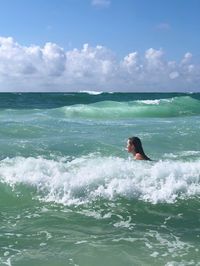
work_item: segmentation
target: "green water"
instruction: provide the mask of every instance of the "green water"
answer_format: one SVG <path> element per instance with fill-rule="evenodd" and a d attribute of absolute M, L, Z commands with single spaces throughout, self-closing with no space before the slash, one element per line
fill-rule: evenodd
<path fill-rule="evenodd" d="M 199 198 L 200 194 L 200 98 L 199 94 L 144 94 L 118 93 L 93 95 L 85 93 L 53 94 L 31 94 L 0 94 L 0 252 L 0 265 L 51 266 L 73 265 L 88 266 L 107 265 L 111 266 L 132 265 L 200 265 L 200 202 Z M 125 150 L 127 138 L 131 136 L 137 136 L 141 138 L 145 152 L 153 161 L 135 161 Z"/>

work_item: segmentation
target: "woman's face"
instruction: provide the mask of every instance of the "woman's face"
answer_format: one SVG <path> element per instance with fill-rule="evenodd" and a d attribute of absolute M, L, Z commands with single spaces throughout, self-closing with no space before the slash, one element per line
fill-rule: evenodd
<path fill-rule="evenodd" d="M 134 145 L 130 143 L 130 140 L 128 140 L 127 143 L 127 151 L 130 153 L 134 151 Z"/>

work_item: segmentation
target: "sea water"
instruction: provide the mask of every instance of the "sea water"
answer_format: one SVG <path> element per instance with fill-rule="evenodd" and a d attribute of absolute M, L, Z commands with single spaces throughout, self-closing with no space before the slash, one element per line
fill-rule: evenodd
<path fill-rule="evenodd" d="M 134 93 L 105 93 L 84 92 L 80 93 L 28 93 L 20 94 L 0 93 L 0 265 L 25 266 L 60 266 L 68 265 L 85 266 L 164 265 L 168 266 L 185 265 L 200 265 L 200 94 Z M 145 152 L 153 161 L 137 161 L 125 150 L 127 138 L 133 136 L 140 136 Z"/>

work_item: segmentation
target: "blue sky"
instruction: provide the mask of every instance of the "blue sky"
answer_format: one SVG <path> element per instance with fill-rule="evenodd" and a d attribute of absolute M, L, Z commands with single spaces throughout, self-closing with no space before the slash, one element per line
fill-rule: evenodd
<path fill-rule="evenodd" d="M 71 90 L 88 89 L 95 90 L 148 91 L 152 90 L 163 91 L 200 91 L 200 76 L 199 72 L 200 44 L 200 18 L 199 14 L 200 6 L 200 0 L 71 0 L 0 0 L 0 91 L 25 90 L 51 90 Z M 27 81 L 32 81 L 32 85 L 27 87 Z M 51 69 L 45 71 L 51 65 Z M 77 51 L 73 52 L 76 47 Z"/>

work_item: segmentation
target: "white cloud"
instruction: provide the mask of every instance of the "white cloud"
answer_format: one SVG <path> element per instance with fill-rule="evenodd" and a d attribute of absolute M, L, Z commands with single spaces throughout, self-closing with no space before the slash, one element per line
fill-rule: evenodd
<path fill-rule="evenodd" d="M 131 53 L 130 53 L 126 56 L 124 58 L 123 63 L 122 63 L 125 68 L 127 68 L 127 71 L 130 72 L 133 70 L 131 69 L 135 69 L 137 68 L 138 58 L 138 54 L 137 52 L 133 52 Z"/>
<path fill-rule="evenodd" d="M 12 38 L 8 38 L 0 37 L 0 91 L 71 91 L 88 90 L 115 91 L 200 91 L 200 66 L 189 52 L 184 55 L 180 62 L 176 61 L 166 61 L 163 50 L 158 50 L 150 48 L 143 54 L 134 51 L 125 56 L 120 62 L 113 52 L 107 48 L 99 45 L 93 47 L 88 44 L 84 44 L 82 49 L 73 49 L 67 51 L 53 43 L 46 43 L 43 47 L 32 45 L 27 47 L 19 44 Z"/>
<path fill-rule="evenodd" d="M 184 56 L 183 61 L 182 59 L 182 64 L 186 64 L 190 62 L 192 58 L 192 54 L 189 52 L 187 52 Z"/>
<path fill-rule="evenodd" d="M 156 50 L 152 48 L 151 48 L 147 50 L 145 54 L 146 64 L 149 70 L 156 70 L 156 69 L 160 71 L 162 70 L 164 66 L 163 55 L 163 51 L 161 50 Z"/>
<path fill-rule="evenodd" d="M 111 1 L 109 0 L 92 0 L 91 4 L 94 6 L 99 7 L 109 7 L 111 3 Z"/>
<path fill-rule="evenodd" d="M 170 79 L 175 79 L 179 77 L 179 73 L 176 71 L 172 72 L 169 74 Z"/>

